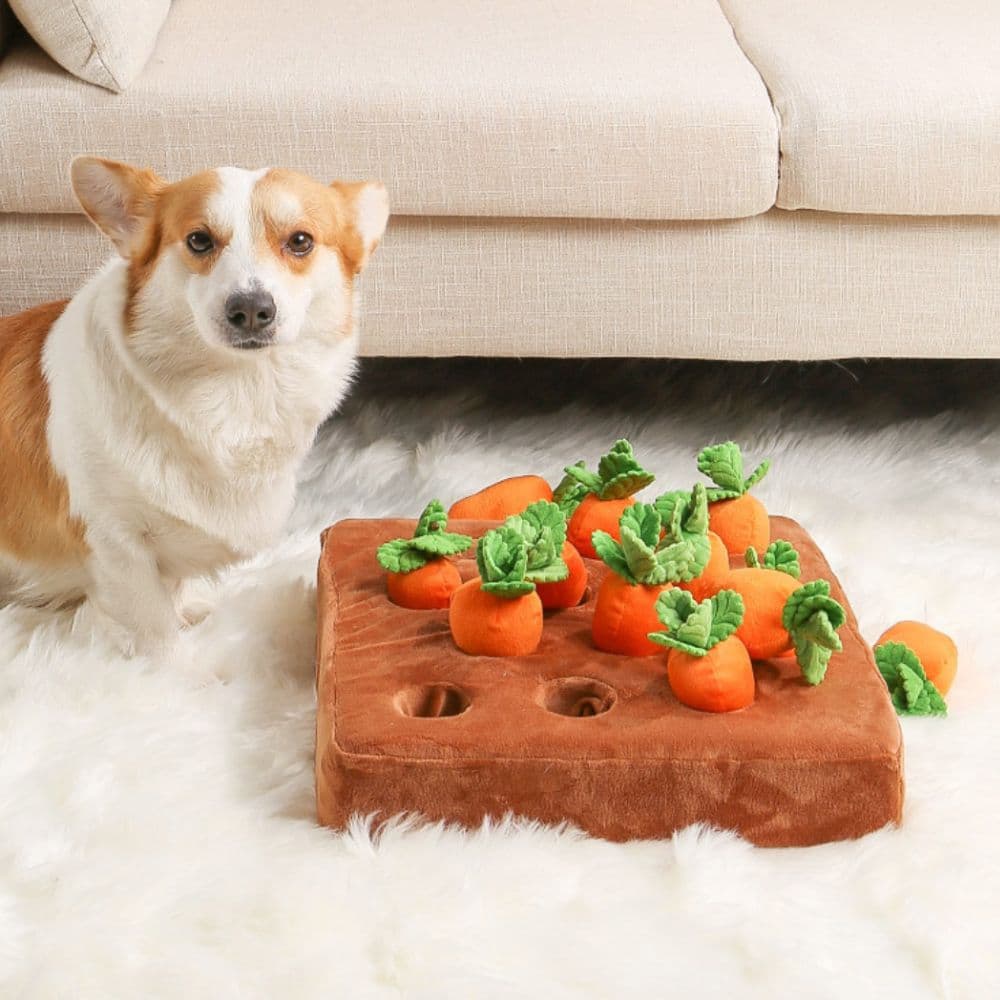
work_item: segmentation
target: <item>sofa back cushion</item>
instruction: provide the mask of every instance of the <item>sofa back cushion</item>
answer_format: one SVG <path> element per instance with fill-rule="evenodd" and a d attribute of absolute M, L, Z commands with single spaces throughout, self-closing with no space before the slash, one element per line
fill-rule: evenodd
<path fill-rule="evenodd" d="M 143 68 L 151 55 L 158 34 L 168 13 L 170 0 L 10 0 L 10 5 L 24 27 L 46 53 L 68 71 L 81 79 L 117 92 L 127 87 Z"/>

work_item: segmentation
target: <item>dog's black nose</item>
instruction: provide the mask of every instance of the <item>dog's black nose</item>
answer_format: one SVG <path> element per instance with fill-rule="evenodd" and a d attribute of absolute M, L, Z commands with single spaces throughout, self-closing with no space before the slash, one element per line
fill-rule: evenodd
<path fill-rule="evenodd" d="M 273 324 L 276 314 L 276 307 L 272 295 L 261 288 L 235 292 L 228 297 L 225 304 L 225 311 L 227 320 L 231 326 L 242 333 L 252 334 L 264 332 Z"/>

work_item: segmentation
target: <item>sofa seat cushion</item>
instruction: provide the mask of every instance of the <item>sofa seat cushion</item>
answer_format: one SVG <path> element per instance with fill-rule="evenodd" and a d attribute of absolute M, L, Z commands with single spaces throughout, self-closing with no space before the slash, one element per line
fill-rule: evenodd
<path fill-rule="evenodd" d="M 710 219 L 753 215 L 772 206 L 777 185 L 777 129 L 766 88 L 739 48 L 716 0 L 638 0 L 623 7 L 600 0 L 513 1 L 504 4 L 393 0 L 351 5 L 289 0 L 278 5 L 259 0 L 174 0 L 149 65 L 125 93 L 113 95 L 75 81 L 29 43 L 14 48 L 0 65 L 0 115 L 5 134 L 0 147 L 0 212 L 75 212 L 66 172 L 69 158 L 84 151 L 152 165 L 173 178 L 223 161 L 248 166 L 282 164 L 322 177 L 379 177 L 391 188 L 394 212 L 406 214 Z"/>
<path fill-rule="evenodd" d="M 814 0 L 720 0 L 744 50 L 763 75 L 780 120 L 781 166 L 777 205 L 782 207 L 879 214 L 1000 214 L 1000 5 L 993 0 L 840 0 L 836 3 L 818 3 Z"/>

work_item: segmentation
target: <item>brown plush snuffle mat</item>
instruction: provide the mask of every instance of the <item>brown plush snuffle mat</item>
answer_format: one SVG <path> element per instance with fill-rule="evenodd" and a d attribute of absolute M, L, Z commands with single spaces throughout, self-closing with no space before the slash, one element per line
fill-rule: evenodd
<path fill-rule="evenodd" d="M 402 812 L 471 826 L 510 813 L 551 823 L 567 822 L 610 840 L 663 837 L 696 821 L 734 830 L 761 846 L 799 846 L 857 837 L 900 819 L 903 796 L 901 733 L 888 693 L 837 579 L 809 535 L 789 518 L 771 517 L 771 536 L 786 539 L 798 549 L 805 579 L 825 578 L 847 612 L 842 651 L 834 654 L 823 684 L 807 685 L 793 657 L 755 663 L 756 700 L 742 712 L 702 713 L 681 705 L 670 691 L 663 656 L 627 657 L 596 650 L 590 631 L 590 603 L 608 567 L 588 558 L 590 585 L 583 604 L 547 614 L 541 646 L 533 655 L 512 658 L 470 657 L 456 648 L 449 634 L 447 610 L 413 611 L 391 604 L 375 551 L 385 540 L 413 533 L 414 520 L 349 520 L 327 529 L 319 571 L 316 780 L 318 816 L 325 825 L 342 828 L 352 814 L 376 814 L 381 820 Z M 455 521 L 452 528 L 477 538 L 496 522 Z M 457 563 L 463 578 L 475 575 L 474 561 Z"/>

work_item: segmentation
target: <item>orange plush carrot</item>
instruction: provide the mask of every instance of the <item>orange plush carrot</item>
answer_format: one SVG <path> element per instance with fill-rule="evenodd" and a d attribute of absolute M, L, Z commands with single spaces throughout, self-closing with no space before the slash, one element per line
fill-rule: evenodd
<path fill-rule="evenodd" d="M 721 588 L 724 580 L 730 571 L 729 553 L 719 537 L 708 529 L 709 521 L 706 487 L 698 483 L 691 492 L 673 491 L 661 495 L 653 502 L 664 524 L 669 526 L 673 519 L 675 508 L 680 507 L 680 519 L 678 537 L 688 538 L 699 547 L 697 551 L 699 560 L 704 559 L 704 569 L 691 580 L 678 582 L 678 586 L 687 590 L 699 601 L 711 596 Z"/>
<path fill-rule="evenodd" d="M 587 584 L 587 570 L 579 554 L 566 540 L 566 518 L 558 505 L 548 501 L 537 501 L 526 508 L 522 513 L 507 518 L 504 524 L 519 533 L 525 541 L 527 552 L 527 566 L 525 578 L 534 583 L 544 608 L 562 608 L 578 605 Z"/>
<path fill-rule="evenodd" d="M 448 607 L 452 594 L 461 586 L 462 580 L 458 570 L 453 563 L 446 559 L 433 559 L 422 567 L 409 572 L 387 572 L 386 587 L 389 598 L 394 604 L 413 610 L 443 609 Z"/>
<path fill-rule="evenodd" d="M 449 623 L 455 644 L 467 654 L 488 656 L 515 656 L 528 655 L 537 649 L 543 630 L 543 609 L 534 584 L 525 578 L 528 559 L 527 547 L 522 536 L 511 527 L 503 526 L 485 533 L 477 545 L 477 560 L 480 576 L 465 583 L 453 594 L 449 609 Z"/>
<path fill-rule="evenodd" d="M 528 475 L 504 479 L 454 503 L 448 511 L 449 518 L 459 519 L 501 520 L 520 511 L 537 500 L 553 500 L 552 489 L 546 480 L 534 475 Z"/>
<path fill-rule="evenodd" d="M 837 631 L 846 619 L 844 609 L 830 594 L 829 582 L 819 580 L 800 586 L 798 582 L 800 571 L 797 551 L 789 543 L 779 540 L 768 546 L 762 565 L 753 549 L 746 552 L 747 568 L 733 569 L 725 579 L 725 588 L 735 590 L 743 599 L 745 610 L 743 620 L 736 633 L 754 660 L 771 659 L 793 649 L 807 683 L 816 684 L 822 682 L 832 652 L 842 649 Z"/>
<path fill-rule="evenodd" d="M 710 544 L 710 556 L 705 568 L 699 576 L 688 582 L 678 585 L 689 591 L 695 599 L 700 601 L 712 596 L 721 589 L 730 571 L 730 557 L 725 545 L 717 534 L 710 530 L 706 533 Z"/>
<path fill-rule="evenodd" d="M 656 610 L 665 630 L 651 633 L 648 638 L 657 644 L 669 647 L 667 666 L 669 683 L 677 699 L 691 708 L 712 712 L 736 711 L 752 704 L 755 696 L 755 683 L 751 660 L 747 649 L 734 633 L 742 622 L 745 604 L 739 594 L 731 590 L 722 590 L 712 597 L 698 603 L 688 592 L 678 588 L 666 592 L 658 598 Z"/>
<path fill-rule="evenodd" d="M 697 459 L 699 469 L 716 484 L 708 489 L 710 521 L 710 529 L 720 537 L 731 555 L 741 555 L 749 548 L 762 551 L 770 542 L 770 528 L 768 514 L 762 503 L 747 492 L 765 476 L 770 466 L 770 461 L 763 461 L 747 479 L 743 478 L 743 458 L 739 446 L 732 441 L 707 447 L 700 452 Z"/>
<path fill-rule="evenodd" d="M 958 664 L 958 652 L 954 641 L 945 634 L 924 623 L 908 620 L 897 623 L 884 632 L 876 643 L 876 647 L 892 642 L 906 644 L 918 658 L 927 677 L 941 694 L 946 696 L 954 681 Z"/>
<path fill-rule="evenodd" d="M 589 573 L 582 557 L 572 544 L 566 540 L 561 555 L 568 568 L 568 576 L 562 581 L 536 584 L 536 588 L 544 608 L 550 610 L 574 607 L 580 604 L 589 582 Z"/>
<path fill-rule="evenodd" d="M 568 528 L 568 539 L 584 557 L 598 558 L 592 542 L 593 532 L 600 530 L 618 540 L 618 526 L 624 511 L 634 503 L 633 494 L 653 482 L 655 477 L 640 466 L 634 457 L 632 445 L 622 438 L 600 459 L 597 472 L 590 472 L 582 461 L 565 469 L 566 475 L 556 490 L 554 498 L 570 518 Z"/>
<path fill-rule="evenodd" d="M 380 546 L 377 552 L 378 561 L 387 571 L 387 591 L 391 601 L 400 606 L 415 610 L 439 609 L 448 607 L 451 595 L 462 583 L 458 570 L 446 557 L 466 551 L 472 544 L 472 537 L 446 531 L 447 518 L 440 502 L 435 500 L 430 502 L 421 515 L 413 537 L 409 539 L 395 539 Z"/>
<path fill-rule="evenodd" d="M 661 537 L 661 517 L 652 505 L 636 503 L 623 513 L 619 527 L 620 542 L 604 531 L 594 531 L 593 542 L 597 553 L 613 572 L 608 573 L 598 592 L 592 619 L 592 634 L 595 646 L 606 651 L 624 655 L 643 656 L 657 653 L 657 647 L 647 636 L 660 627 L 656 613 L 656 602 L 660 595 L 679 581 L 692 578 L 700 572 L 707 557 L 707 543 L 701 547 L 703 558 L 699 558 L 699 547 L 687 539 L 676 540 L 679 534 L 680 509 L 675 510 L 673 528 L 666 538 Z"/>

